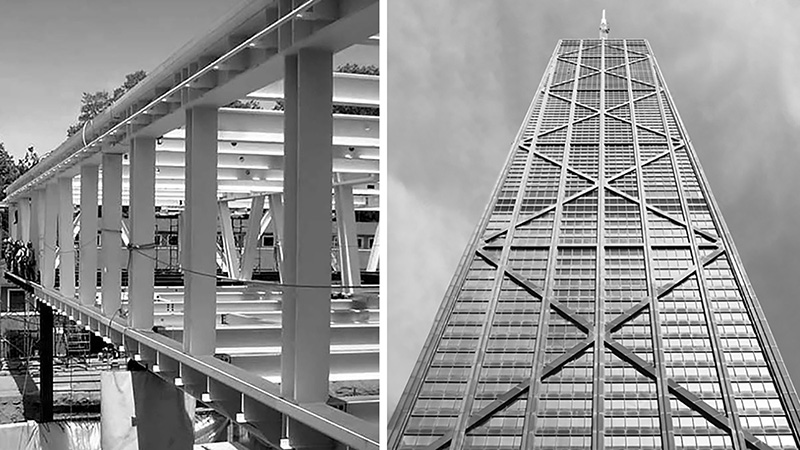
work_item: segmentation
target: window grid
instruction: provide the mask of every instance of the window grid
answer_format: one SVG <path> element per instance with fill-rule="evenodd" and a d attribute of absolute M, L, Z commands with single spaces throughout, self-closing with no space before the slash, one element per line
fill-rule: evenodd
<path fill-rule="evenodd" d="M 605 237 L 606 243 L 613 244 L 637 244 L 643 242 L 641 217 L 640 218 L 639 206 L 627 200 L 607 191 L 605 199 Z"/>
<path fill-rule="evenodd" d="M 560 178 L 560 168 L 540 158 L 534 156 L 533 161 L 530 167 L 520 210 L 520 214 L 532 214 L 556 203 Z"/>
<path fill-rule="evenodd" d="M 681 244 L 688 245 L 689 243 L 687 232 L 685 228 L 677 224 L 650 211 L 647 211 L 649 235 L 652 244 L 660 245 L 667 244 Z"/>
<path fill-rule="evenodd" d="M 679 219 L 683 219 L 682 209 L 671 163 L 668 157 L 663 157 L 643 167 L 643 176 L 645 196 L 647 203 L 657 207 L 663 211 Z"/>
<path fill-rule="evenodd" d="M 515 230 L 512 243 L 513 246 L 524 246 L 547 245 L 551 242 L 554 222 L 554 212 L 550 212 L 546 214 L 517 227 Z"/>
<path fill-rule="evenodd" d="M 560 243 L 596 243 L 597 239 L 597 192 L 596 190 L 568 203 L 563 206 L 559 239 Z"/>
<path fill-rule="evenodd" d="M 534 434 L 534 448 L 551 449 L 590 449 L 592 428 L 591 423 L 593 387 L 592 381 L 593 365 L 593 353 L 587 352 L 553 375 L 542 381 L 538 398 Z"/>
<path fill-rule="evenodd" d="M 779 448 L 796 448 L 797 444 L 784 427 L 778 427 L 774 419 L 778 418 L 781 423 L 788 420 L 771 377 L 758 339 L 729 263 L 727 256 L 723 255 L 704 268 L 704 273 L 714 318 L 717 323 L 723 357 L 726 362 L 728 374 L 731 378 L 732 394 L 741 417 L 740 422 L 745 429 L 756 435 L 761 435 L 767 443 L 771 440 Z M 730 305 L 738 303 L 735 311 L 731 311 Z M 747 373 L 757 375 L 757 378 L 750 378 Z"/>
<path fill-rule="evenodd" d="M 610 144 L 606 141 L 604 157 L 604 170 L 606 179 L 635 165 L 635 158 L 633 144 Z"/>
<path fill-rule="evenodd" d="M 596 250 L 592 248 L 560 248 L 557 255 L 553 285 L 553 299 L 562 303 L 586 319 L 590 323 L 594 323 L 594 315 L 596 291 Z"/>
<path fill-rule="evenodd" d="M 605 277 L 604 289 L 605 297 L 604 302 L 606 314 L 606 323 L 614 319 L 636 303 L 647 297 L 647 290 L 645 264 L 644 249 L 640 248 L 629 248 L 607 247 L 605 251 Z"/>
<path fill-rule="evenodd" d="M 658 100 L 658 98 L 655 94 L 644 98 L 634 101 L 634 108 L 636 116 L 636 121 L 638 125 L 645 126 L 653 130 L 664 132 Z"/>
<path fill-rule="evenodd" d="M 571 63 L 560 60 L 556 60 L 556 65 L 551 83 L 554 85 L 570 80 L 574 78 L 575 70 L 575 65 Z"/>

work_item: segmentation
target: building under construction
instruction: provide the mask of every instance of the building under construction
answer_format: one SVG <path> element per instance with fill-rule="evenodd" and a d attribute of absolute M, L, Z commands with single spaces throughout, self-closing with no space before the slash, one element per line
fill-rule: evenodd
<path fill-rule="evenodd" d="M 8 237 L 3 286 L 0 292 L 3 394 L 11 405 L 21 405 L 16 417 L 1 419 L 2 442 L 21 442 L 16 448 L 187 448 L 201 444 L 206 448 L 378 448 L 379 351 L 378 332 L 379 235 L 378 0 L 252 0 L 241 5 L 163 62 L 115 103 L 54 150 L 7 188 Z"/>

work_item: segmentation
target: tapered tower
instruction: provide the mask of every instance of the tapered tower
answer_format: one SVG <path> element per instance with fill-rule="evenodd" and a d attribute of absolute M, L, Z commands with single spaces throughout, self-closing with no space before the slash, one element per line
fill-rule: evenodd
<path fill-rule="evenodd" d="M 557 46 L 507 160 L 490 203 L 463 258 L 390 425 L 389 449 L 796 449 L 800 440 L 798 400 L 770 331 L 648 43 L 640 39 L 608 39 L 605 21 L 601 23 L 601 40 L 563 40 Z"/>

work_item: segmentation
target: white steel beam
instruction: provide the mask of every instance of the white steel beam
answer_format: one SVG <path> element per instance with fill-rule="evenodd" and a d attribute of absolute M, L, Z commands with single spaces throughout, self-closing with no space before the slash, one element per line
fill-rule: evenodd
<path fill-rule="evenodd" d="M 18 229 L 17 222 L 14 220 L 19 218 L 19 212 L 18 202 L 14 202 L 9 205 L 8 224 L 9 238 L 14 241 L 18 239 Z"/>
<path fill-rule="evenodd" d="M 42 286 L 52 289 L 54 287 L 55 277 L 55 265 L 57 228 L 58 222 L 59 198 L 58 185 L 55 181 L 46 185 L 46 198 L 45 202 L 46 206 L 43 215 L 45 220 L 44 227 L 44 236 L 42 244 L 42 248 L 43 254 L 41 268 Z"/>
<path fill-rule="evenodd" d="M 98 165 L 84 165 L 81 168 L 80 207 L 79 256 L 79 296 L 81 304 L 89 306 L 94 306 L 96 298 L 97 282 L 98 250 L 97 244 L 98 180 Z"/>
<path fill-rule="evenodd" d="M 43 187 L 33 192 L 32 203 L 31 239 L 33 243 L 33 247 L 36 265 L 40 278 L 42 275 L 43 253 L 44 233 L 45 223 L 46 189 Z"/>
<path fill-rule="evenodd" d="M 381 243 L 380 234 L 380 223 L 378 223 L 376 229 L 375 234 L 373 240 L 373 245 L 370 251 L 368 262 L 366 267 L 366 271 L 372 272 L 377 271 L 379 266 L 380 250 L 380 241 Z"/>
<path fill-rule="evenodd" d="M 237 247 L 235 243 L 230 209 L 227 202 L 217 202 L 218 218 L 220 225 L 223 244 L 222 248 L 223 254 L 229 277 L 236 279 L 240 279 L 240 261 Z"/>
<path fill-rule="evenodd" d="M 124 220 L 121 220 L 120 227 L 121 243 L 122 241 L 123 246 L 128 246 L 131 241 L 131 234 L 127 224 Z M 128 204 L 130 205 L 130 194 L 129 196 L 129 200 Z"/>
<path fill-rule="evenodd" d="M 63 177 L 58 179 L 59 209 L 59 215 L 58 222 L 59 228 L 60 282 L 60 290 L 64 296 L 71 298 L 75 296 L 75 255 L 76 249 L 74 244 L 73 225 L 73 219 L 74 211 L 72 191 L 72 177 Z"/>
<path fill-rule="evenodd" d="M 215 352 L 216 340 L 215 322 L 216 302 L 216 215 L 212 213 L 216 207 L 217 184 L 216 180 L 217 162 L 217 107 L 198 107 L 186 110 L 187 147 L 186 156 L 186 197 L 183 226 L 186 232 L 184 240 L 184 278 L 186 296 L 185 303 L 183 349 L 189 353 L 195 355 L 210 355 Z"/>
<path fill-rule="evenodd" d="M 334 72 L 333 75 L 333 103 L 358 106 L 371 106 L 378 107 L 380 103 L 379 98 L 379 76 Z M 247 95 L 247 99 L 276 101 L 275 100 L 283 100 L 283 80 L 282 80 L 257 90 Z"/>
<path fill-rule="evenodd" d="M 121 259 L 122 255 L 121 232 L 122 155 L 117 153 L 103 153 L 102 160 L 103 177 L 102 182 L 102 225 L 101 238 L 102 268 L 101 283 L 102 293 L 101 297 L 103 314 L 110 317 L 117 313 L 121 304 Z"/>
<path fill-rule="evenodd" d="M 292 259 L 295 290 L 295 316 L 288 319 L 294 321 L 294 399 L 299 402 L 324 402 L 328 399 L 330 359 L 330 269 L 329 265 L 331 222 L 332 161 L 330 154 L 333 133 L 332 106 L 332 54 L 330 50 L 314 49 L 301 49 L 296 58 L 286 57 L 285 67 L 296 65 L 296 76 L 292 76 L 287 69 L 286 92 L 295 91 L 293 96 L 287 95 L 286 120 L 291 114 L 296 114 L 295 125 L 286 127 L 287 144 L 286 148 L 287 170 L 284 191 L 287 195 L 287 213 L 285 219 L 285 232 L 292 228 L 296 231 L 287 237 L 296 256 Z M 294 175 L 290 180 L 288 162 L 293 159 Z M 289 145 L 289 134 L 294 134 L 295 145 Z"/>
<path fill-rule="evenodd" d="M 341 281 L 342 286 L 350 286 L 344 290 L 353 293 L 352 287 L 360 287 L 360 274 L 359 251 L 357 240 L 355 213 L 353 203 L 353 186 L 345 183 L 345 178 L 340 174 L 336 174 L 336 183 L 334 187 L 337 233 L 339 244 L 339 254 Z"/>
<path fill-rule="evenodd" d="M 281 313 L 282 334 L 281 363 L 281 393 L 284 398 L 295 399 L 295 354 L 296 348 L 295 341 L 297 304 L 294 286 L 297 282 L 296 271 L 296 254 L 297 232 L 295 225 L 297 205 L 298 167 L 297 155 L 298 151 L 298 55 L 289 55 L 284 58 L 284 95 L 285 99 L 284 120 L 284 189 L 285 213 L 283 222 L 285 239 L 283 248 L 284 254 L 284 265 L 281 274 L 281 282 L 285 284 Z M 272 217 L 276 217 L 273 213 L 271 201 L 270 212 Z"/>
<path fill-rule="evenodd" d="M 131 246 L 129 281 L 129 302 L 131 310 L 131 326 L 138 329 L 151 329 L 154 321 L 154 289 L 155 249 L 153 245 L 155 225 L 155 138 L 138 137 L 131 140 L 130 162 L 131 166 L 130 231 Z"/>
<path fill-rule="evenodd" d="M 263 235 L 270 223 L 270 217 L 273 224 L 274 234 L 273 232 L 276 264 L 280 280 L 284 283 L 285 257 L 285 239 L 284 226 L 285 222 L 284 203 L 284 197 L 282 193 L 270 194 L 269 201 L 269 208 L 267 220 L 262 220 L 261 229 Z"/>
<path fill-rule="evenodd" d="M 21 197 L 19 204 L 19 208 L 18 235 L 20 240 L 24 243 L 30 242 L 31 240 L 31 199 L 28 197 Z"/>
<path fill-rule="evenodd" d="M 256 196 L 252 198 L 248 221 L 247 231 L 244 240 L 244 249 L 241 262 L 241 268 L 240 275 L 241 279 L 248 280 L 252 279 L 253 269 L 260 236 L 260 225 L 264 210 L 265 196 Z"/>

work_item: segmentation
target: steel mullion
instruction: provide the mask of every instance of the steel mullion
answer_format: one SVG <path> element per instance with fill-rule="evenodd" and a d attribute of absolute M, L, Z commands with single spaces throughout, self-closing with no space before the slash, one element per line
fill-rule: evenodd
<path fill-rule="evenodd" d="M 605 228 L 604 224 L 605 216 L 605 184 L 606 186 L 604 167 L 605 141 L 604 137 L 605 127 L 605 39 L 601 40 L 599 103 L 600 110 L 599 117 L 598 170 L 597 183 L 598 187 L 597 206 L 597 239 L 595 279 L 594 343 L 594 354 L 593 401 L 592 426 L 593 448 L 599 450 L 604 449 L 604 440 L 605 374 L 604 347 L 602 340 L 605 333 L 605 307 L 604 303 L 605 273 L 605 266 L 604 262 L 605 254 Z"/>
<path fill-rule="evenodd" d="M 662 445 L 664 449 L 670 450 L 674 448 L 674 440 L 672 419 L 667 391 L 666 372 L 664 357 L 658 301 L 655 290 L 651 250 L 651 242 L 649 234 L 649 223 L 647 214 L 641 154 L 639 147 L 632 85 L 630 73 L 630 57 L 627 47 L 627 40 L 624 40 L 623 45 L 624 58 L 626 63 L 626 77 L 629 99 L 630 116 L 633 123 L 632 128 L 635 167 L 637 179 L 637 190 L 641 202 L 636 202 L 639 206 L 643 240 L 644 260 L 646 275 L 647 294 L 651 300 L 649 309 L 652 340 L 653 346 L 653 358 L 657 371 L 657 375 L 655 380 L 657 388 L 657 397 Z"/>
<path fill-rule="evenodd" d="M 528 448 L 533 447 L 538 403 L 537 399 L 540 388 L 540 374 L 546 348 L 546 337 L 549 324 L 550 309 L 549 304 L 553 295 L 554 278 L 563 209 L 563 204 L 566 191 L 566 178 L 568 166 L 574 115 L 576 107 L 578 80 L 580 72 L 578 68 L 582 58 L 583 48 L 583 40 L 581 40 L 578 48 L 572 95 L 572 101 L 565 140 L 558 194 L 548 257 L 548 263 L 545 276 L 545 294 L 541 301 L 540 313 L 531 379 L 533 382 L 528 392 L 528 397 L 521 448 Z M 563 40 L 557 45 L 556 52 L 562 46 Z"/>
<path fill-rule="evenodd" d="M 733 389 L 728 375 L 727 366 L 724 359 L 717 327 L 708 294 L 703 267 L 693 226 L 691 226 L 691 218 L 681 177 L 681 171 L 677 163 L 672 140 L 667 136 L 667 144 L 670 151 L 670 158 L 673 169 L 673 176 L 675 180 L 682 211 L 687 224 L 687 229 L 692 259 L 697 263 L 697 280 L 707 326 L 715 359 L 723 403 L 730 414 L 733 424 L 731 432 L 735 450 L 739 449 L 744 450 L 746 446 L 732 393 Z M 658 94 L 657 99 L 662 126 L 668 135 L 669 128 L 662 102 L 662 98 Z M 653 79 L 658 80 L 652 58 L 649 65 Z"/>

